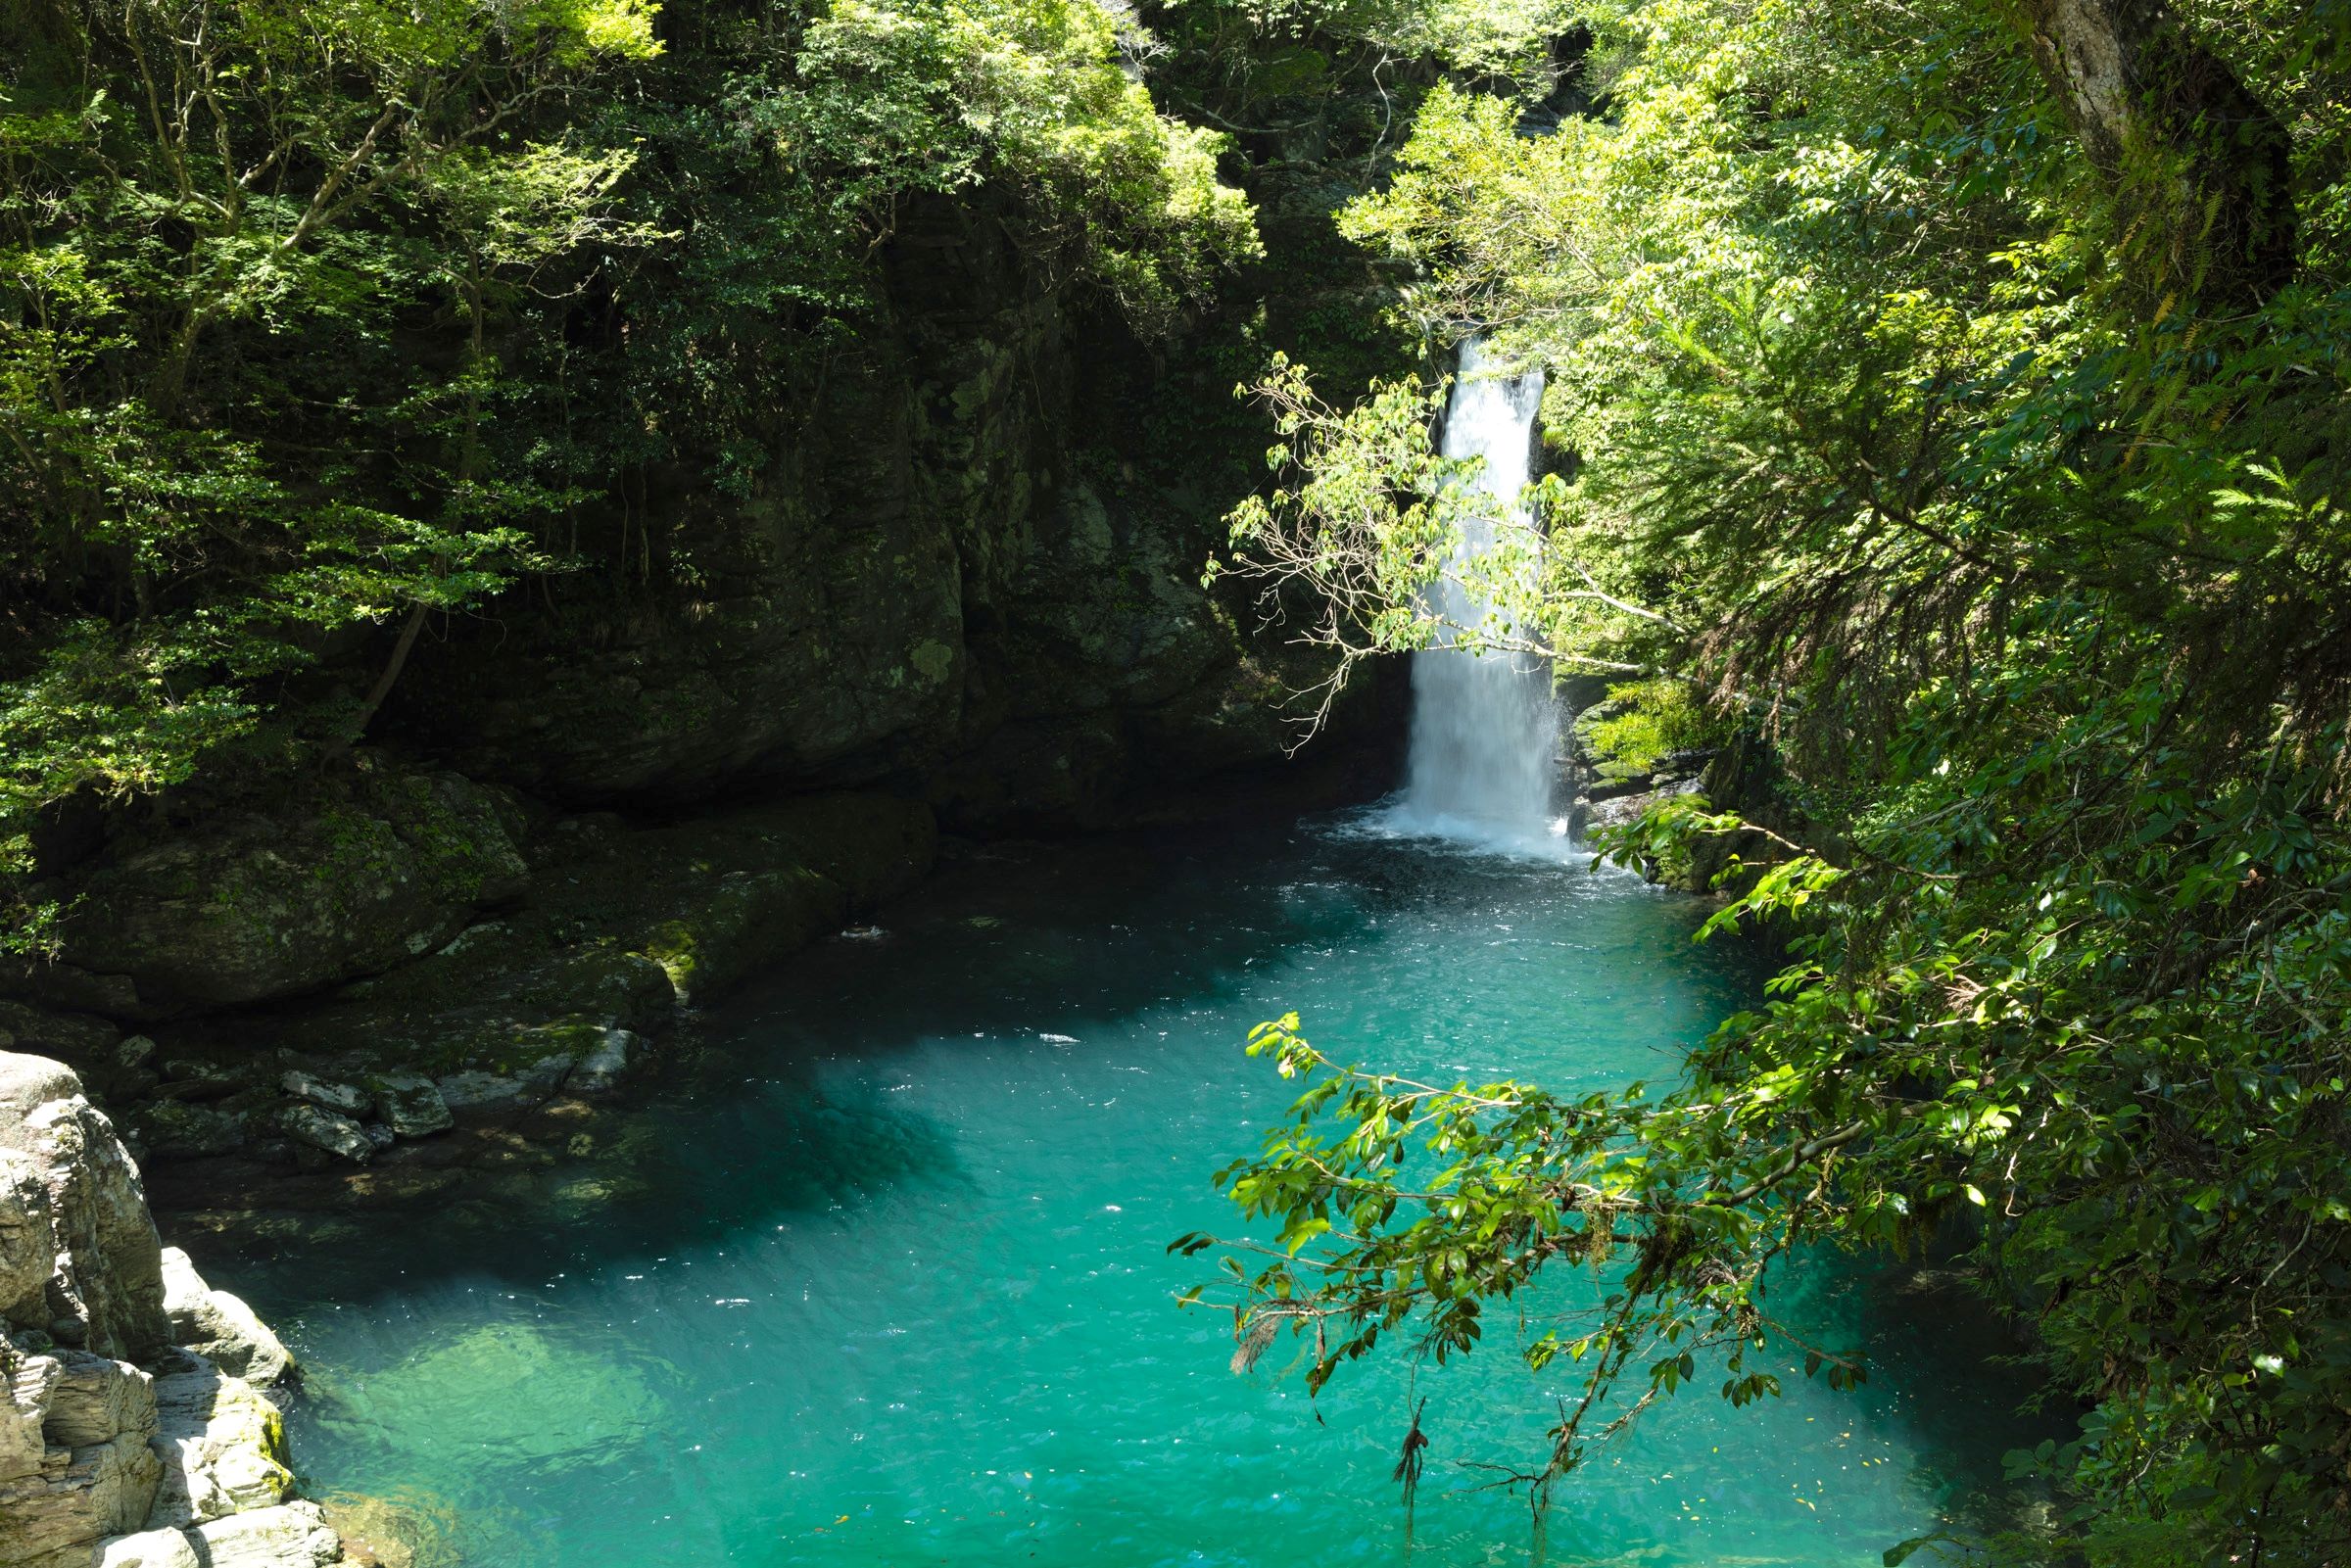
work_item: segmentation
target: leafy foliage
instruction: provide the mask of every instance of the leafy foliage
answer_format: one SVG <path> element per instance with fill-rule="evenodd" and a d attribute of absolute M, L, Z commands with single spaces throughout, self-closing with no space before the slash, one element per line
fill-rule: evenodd
<path fill-rule="evenodd" d="M 1257 1042 L 1310 1083 L 1296 1120 L 1225 1176 L 1244 1212 L 1276 1219 L 1298 1255 L 1237 1275 L 1243 1319 L 1315 1332 L 1320 1377 L 1381 1337 L 1451 1354 L 1475 1344 L 1478 1309 L 1559 1259 L 1631 1250 L 1601 1317 L 1553 1349 L 1582 1352 L 1587 1394 L 1520 1478 L 1554 1490 L 1597 1438 L 1719 1356 L 1734 1402 L 1762 1392 L 1743 1358 L 1781 1331 L 1767 1310 L 1770 1275 L 1810 1245 L 1899 1250 L 1955 1231 L 1998 1303 L 2029 1324 L 2056 1382 L 2090 1405 L 2078 1441 L 2015 1458 L 2071 1491 L 2075 1506 L 2034 1561 L 2327 1563 L 2351 1548 L 2343 1477 L 2351 1456 L 2351 1167 L 2344 1155 L 2351 999 L 2345 376 L 2346 309 L 2329 216 L 2343 202 L 2341 19 L 2326 7 L 2075 8 L 2139 27 L 2128 40 L 2236 77 L 2260 124 L 2177 114 L 2169 76 L 2110 106 L 2135 140 L 2094 151 L 2087 111 L 2004 9 L 1950 0 L 1836 8 L 1664 0 L 1589 9 L 1603 115 L 1531 139 L 1496 101 L 1440 90 L 1423 106 L 1394 182 L 1346 220 L 1422 268 L 1404 308 L 1433 332 L 1482 330 L 1552 374 L 1545 419 L 1578 460 L 1539 495 L 1551 532 L 1544 594 L 1519 613 L 1561 656 L 1654 669 L 1772 748 L 1779 795 L 1729 813 L 1686 797 L 1603 842 L 1634 863 L 1718 833 L 1773 845 L 1710 927 L 1763 920 L 1795 934 L 1764 1005 L 1726 1021 L 1673 1087 L 1567 1103 L 1521 1085 L 1410 1085 L 1321 1061 L 1285 1022 Z M 1331 438 L 1305 452 L 1316 480 L 1333 460 L 1376 462 Z M 1376 614 L 1346 623 L 1358 648 L 1400 645 Z M 2259 252 L 2290 227 L 2299 246 L 2284 277 Z M 1814 1369 L 1855 1376 L 1847 1354 L 1817 1346 Z M 1250 513 L 1236 547 L 1269 565 Z"/>
<path fill-rule="evenodd" d="M 58 801 L 156 791 L 237 745 L 276 763 L 348 745 L 384 701 L 428 615 L 469 611 L 530 574 L 650 564 L 650 537 L 625 526 L 626 493 L 657 462 L 743 489 L 777 443 L 759 416 L 871 309 L 874 257 L 905 204 L 928 195 L 995 201 L 1046 282 L 1101 292 L 1149 335 L 1258 249 L 1249 204 L 1217 178 L 1218 137 L 1158 115 L 1109 13 L 1087 0 L 904 0 L 653 7 L 641 0 L 291 4 L 268 0 L 133 0 L 78 10 L 13 0 L 0 16 L 0 881 L 30 867 L 28 830 Z M 618 548 L 583 546 L 583 524 L 621 497 Z M 12 945 L 39 940 L 38 901 L 20 904 Z M 370 646 L 373 674 L 321 668 Z"/>

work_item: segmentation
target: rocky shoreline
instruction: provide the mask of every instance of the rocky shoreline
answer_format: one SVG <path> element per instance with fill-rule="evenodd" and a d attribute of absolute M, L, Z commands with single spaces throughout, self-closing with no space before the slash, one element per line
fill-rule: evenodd
<path fill-rule="evenodd" d="M 135 1163 L 71 1069 L 37 1056 L 0 1051 L 0 1367 L 9 1399 L 0 1408 L 0 1564 L 8 1568 L 310 1568 L 343 1560 L 343 1544 L 316 1503 L 297 1497 L 279 1411 L 265 1392 L 300 1375 L 283 1346 L 237 1297 L 210 1289 L 184 1252 L 161 1247 Z"/>
<path fill-rule="evenodd" d="M 803 945 L 859 922 L 923 879 L 942 856 L 984 852 L 977 841 L 944 835 L 927 800 L 875 788 L 793 794 L 662 818 L 552 808 L 511 791 L 362 749 L 339 781 L 314 781 L 267 813 L 231 813 L 113 848 L 84 887 L 84 912 L 62 960 L 0 974 L 0 1048 L 37 1053 L 69 1065 L 141 1164 L 167 1228 L 183 1240 L 248 1224 L 257 1209 L 322 1213 L 449 1195 L 582 1154 L 633 1096 L 622 1091 L 691 1049 L 697 1011 Z M 1127 827 L 1330 804 L 1384 788 L 1392 747 L 1339 744 L 1302 761 L 1238 768 L 1162 795 L 1137 792 L 1123 809 Z"/>

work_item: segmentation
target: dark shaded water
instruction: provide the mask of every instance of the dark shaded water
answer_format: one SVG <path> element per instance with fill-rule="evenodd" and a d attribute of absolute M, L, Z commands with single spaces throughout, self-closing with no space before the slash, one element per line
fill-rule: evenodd
<path fill-rule="evenodd" d="M 1170 1298 L 1206 1272 L 1163 1251 L 1180 1231 L 1232 1226 L 1206 1178 L 1286 1105 L 1287 1087 L 1239 1049 L 1252 1022 L 1293 1008 L 1324 1048 L 1404 1070 L 1477 1079 L 1515 1074 L 1565 1090 L 1657 1077 L 1757 980 L 1749 957 L 1690 942 L 1699 910 L 1621 876 L 1380 836 L 1359 822 L 1207 843 L 1127 842 L 963 863 L 888 918 L 883 937 L 833 942 L 782 962 L 771 983 L 712 1022 L 729 1040 L 727 1080 L 680 1085 L 636 1119 L 628 1147 L 555 1175 L 544 1204 L 469 1226 L 426 1217 L 277 1263 L 216 1269 L 277 1324 L 312 1368 L 292 1436 L 312 1489 L 386 1497 L 447 1521 L 465 1561 L 481 1565 L 786 1564 L 1466 1564 L 1527 1560 L 1526 1510 L 1452 1461 L 1535 1455 L 1568 1371 L 1533 1378 L 1499 1337 L 1486 1354 L 1417 1379 L 1435 1445 L 1409 1551 L 1390 1471 L 1405 1425 L 1409 1367 L 1385 1363 L 1344 1377 L 1312 1405 L 1279 1345 L 1248 1378 L 1227 1372 L 1229 1318 L 1176 1310 Z M 1997 1344 L 1963 1304 L 1903 1294 L 1909 1281 L 1829 1259 L 1806 1274 L 1800 1315 L 1881 1358 L 1859 1395 L 1833 1395 L 1787 1370 L 1788 1398 L 1743 1411 L 1687 1392 L 1564 1488 L 1550 1522 L 1549 1563 L 1873 1565 L 1886 1545 L 1975 1504 L 2003 1449 L 2039 1436 L 2007 1413 L 2021 1389 L 1982 1360 Z"/>

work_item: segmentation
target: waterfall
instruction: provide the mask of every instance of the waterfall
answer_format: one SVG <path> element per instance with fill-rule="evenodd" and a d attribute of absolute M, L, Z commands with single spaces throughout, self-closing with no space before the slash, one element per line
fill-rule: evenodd
<path fill-rule="evenodd" d="M 1437 646 L 1415 654 L 1406 788 L 1395 814 L 1399 827 L 1517 845 L 1549 840 L 1557 832 L 1552 817 L 1557 723 L 1548 663 L 1537 656 Z M 1477 486 L 1504 501 L 1515 523 L 1527 522 L 1517 498 L 1529 478 L 1534 427 L 1543 387 L 1541 372 L 1512 375 L 1493 373 L 1481 342 L 1464 342 L 1444 426 L 1442 451 L 1449 458 L 1484 458 Z M 1430 592 L 1452 625 L 1480 626 L 1489 608 L 1448 580 Z M 1496 544 L 1493 522 L 1465 523 L 1455 560 L 1466 560 Z"/>

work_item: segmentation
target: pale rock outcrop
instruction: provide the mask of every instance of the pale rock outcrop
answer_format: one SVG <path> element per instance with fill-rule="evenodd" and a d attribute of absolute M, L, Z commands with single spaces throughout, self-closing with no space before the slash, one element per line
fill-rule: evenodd
<path fill-rule="evenodd" d="M 151 1376 L 133 1366 L 77 1351 L 11 1354 L 7 1410 L 0 1413 L 0 1563 L 16 1568 L 85 1568 L 100 1539 L 144 1525 L 157 1491 L 163 1465 L 154 1448 L 158 1412 Z"/>
<path fill-rule="evenodd" d="M 317 1568 L 343 1560 L 340 1542 L 315 1503 L 297 1501 L 208 1521 L 185 1530 L 153 1530 L 109 1541 L 92 1568 Z"/>
<path fill-rule="evenodd" d="M 21 1157 L 10 1165 L 20 1197 L 11 1210 L 29 1220 L 27 1173 L 47 1200 L 47 1240 L 41 1240 L 37 1223 L 21 1230 L 15 1247 L 46 1248 L 52 1261 L 44 1294 L 47 1317 L 10 1317 L 15 1326 L 39 1329 L 100 1354 L 137 1360 L 168 1343 L 160 1246 L 135 1166 L 107 1117 L 88 1102 L 73 1071 L 45 1058 L 0 1052 L 0 1148 Z M 14 1257 L 0 1273 L 20 1273 L 29 1265 Z"/>
<path fill-rule="evenodd" d="M 169 1346 L 190 1341 L 260 1379 L 285 1378 L 294 1364 L 272 1333 L 235 1297 L 210 1290 L 182 1253 L 161 1249 L 133 1163 L 106 1117 L 89 1104 L 73 1071 L 48 1060 L 0 1050 L 0 1568 L 128 1568 L 140 1564 L 232 1568 L 312 1568 L 341 1558 L 340 1543 L 313 1505 L 294 1501 L 279 1411 L 255 1386 L 203 1354 Z"/>
<path fill-rule="evenodd" d="M 158 1426 L 154 1446 L 164 1464 L 159 1486 L 144 1523 L 150 1528 L 178 1528 L 283 1503 L 291 1494 L 294 1479 L 286 1461 L 280 1412 L 246 1381 L 226 1374 L 204 1357 L 180 1351 L 173 1354 L 153 1385 Z"/>
<path fill-rule="evenodd" d="M 264 1390 L 299 1375 L 299 1367 L 276 1334 L 235 1294 L 210 1289 L 182 1250 L 165 1247 L 162 1254 L 166 1291 L 166 1308 L 174 1342 L 213 1362 L 224 1372 Z"/>

